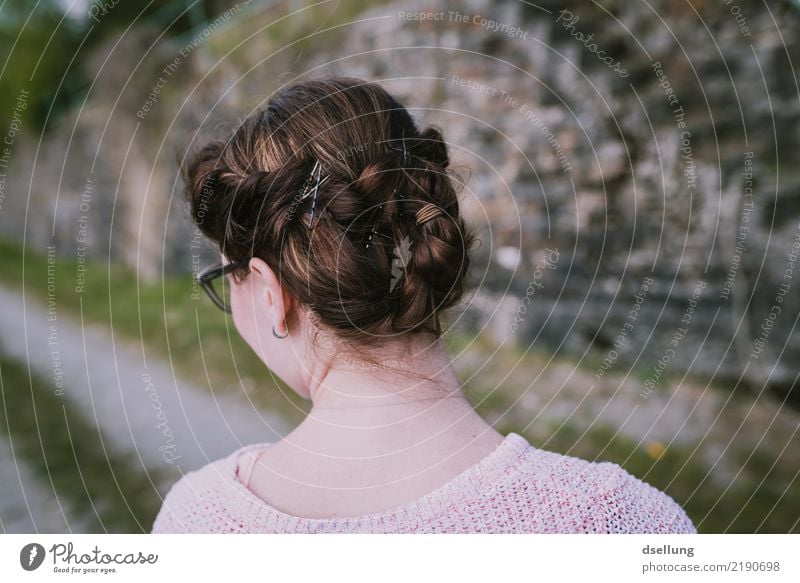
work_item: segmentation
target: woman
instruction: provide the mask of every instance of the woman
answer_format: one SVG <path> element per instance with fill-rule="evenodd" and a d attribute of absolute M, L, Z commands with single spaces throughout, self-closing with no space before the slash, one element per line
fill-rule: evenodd
<path fill-rule="evenodd" d="M 226 141 L 212 141 L 195 154 L 186 169 L 187 194 L 195 223 L 221 250 L 222 265 L 200 277 L 210 291 L 209 277 L 224 275 L 229 279 L 229 305 L 212 293 L 219 306 L 231 311 L 236 328 L 268 368 L 313 405 L 308 417 L 279 443 L 250 445 L 183 477 L 168 493 L 152 532 L 363 532 L 560 533 L 696 532 L 692 522 L 672 499 L 611 463 L 594 463 L 533 448 L 520 434 L 502 435 L 480 418 L 466 401 L 441 340 L 440 314 L 461 299 L 474 236 L 462 220 L 442 134 L 435 128 L 418 129 L 406 109 L 378 85 L 345 78 L 303 82 L 280 91 L 263 110 L 250 115 Z"/>

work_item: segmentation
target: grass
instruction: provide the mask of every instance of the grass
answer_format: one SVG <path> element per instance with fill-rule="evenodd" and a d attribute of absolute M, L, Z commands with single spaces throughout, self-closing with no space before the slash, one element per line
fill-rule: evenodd
<path fill-rule="evenodd" d="M 13 446 L 16 454 L 59 499 L 70 522 L 76 517 L 88 518 L 90 532 L 149 532 L 161 502 L 155 487 L 161 478 L 157 471 L 143 472 L 136 457 L 132 454 L 115 451 L 90 419 L 50 390 L 50 385 L 35 376 L 29 378 L 26 366 L 0 355 L 0 430 Z"/>

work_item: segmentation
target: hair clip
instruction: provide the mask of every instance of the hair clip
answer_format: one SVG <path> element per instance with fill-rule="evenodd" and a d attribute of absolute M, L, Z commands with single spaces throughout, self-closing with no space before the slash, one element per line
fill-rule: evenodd
<path fill-rule="evenodd" d="M 319 187 L 326 182 L 331 175 L 327 174 L 322 179 L 322 167 L 319 161 L 317 159 L 314 165 L 300 192 L 300 196 L 299 200 L 303 200 L 309 196 L 309 189 L 314 178 L 315 173 L 316 175 L 316 180 L 313 189 L 313 194 L 311 212 L 309 222 L 309 226 L 313 225 L 313 221 L 318 191 L 319 191 Z"/>
<path fill-rule="evenodd" d="M 434 218 L 442 213 L 441 209 L 432 203 L 427 203 L 415 214 L 416 222 L 419 226 L 420 225 Z"/>

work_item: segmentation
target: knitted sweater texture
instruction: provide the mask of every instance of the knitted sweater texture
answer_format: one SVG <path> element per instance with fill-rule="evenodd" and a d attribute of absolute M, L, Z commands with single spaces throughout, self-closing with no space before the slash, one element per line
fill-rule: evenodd
<path fill-rule="evenodd" d="M 250 491 L 240 479 L 241 460 L 270 444 L 255 444 L 242 447 L 226 457 L 185 475 L 171 487 L 154 522 L 152 533 L 696 533 L 695 526 L 681 507 L 669 496 L 637 478 L 612 462 L 593 462 L 536 448 L 519 434 L 509 433 L 495 450 L 483 459 L 422 498 L 390 510 L 353 517 L 305 518 L 287 514 L 273 507 Z"/>

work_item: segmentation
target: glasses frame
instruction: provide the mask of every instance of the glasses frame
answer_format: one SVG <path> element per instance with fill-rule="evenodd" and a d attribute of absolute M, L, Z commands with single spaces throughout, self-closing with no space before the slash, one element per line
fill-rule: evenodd
<path fill-rule="evenodd" d="M 231 307 L 225 303 L 223 299 L 218 295 L 213 285 L 213 281 L 232 272 L 246 264 L 245 262 L 232 262 L 225 264 L 219 263 L 206 268 L 197 273 L 195 280 L 197 284 L 201 286 L 205 292 L 216 306 L 228 314 L 232 313 Z"/>

